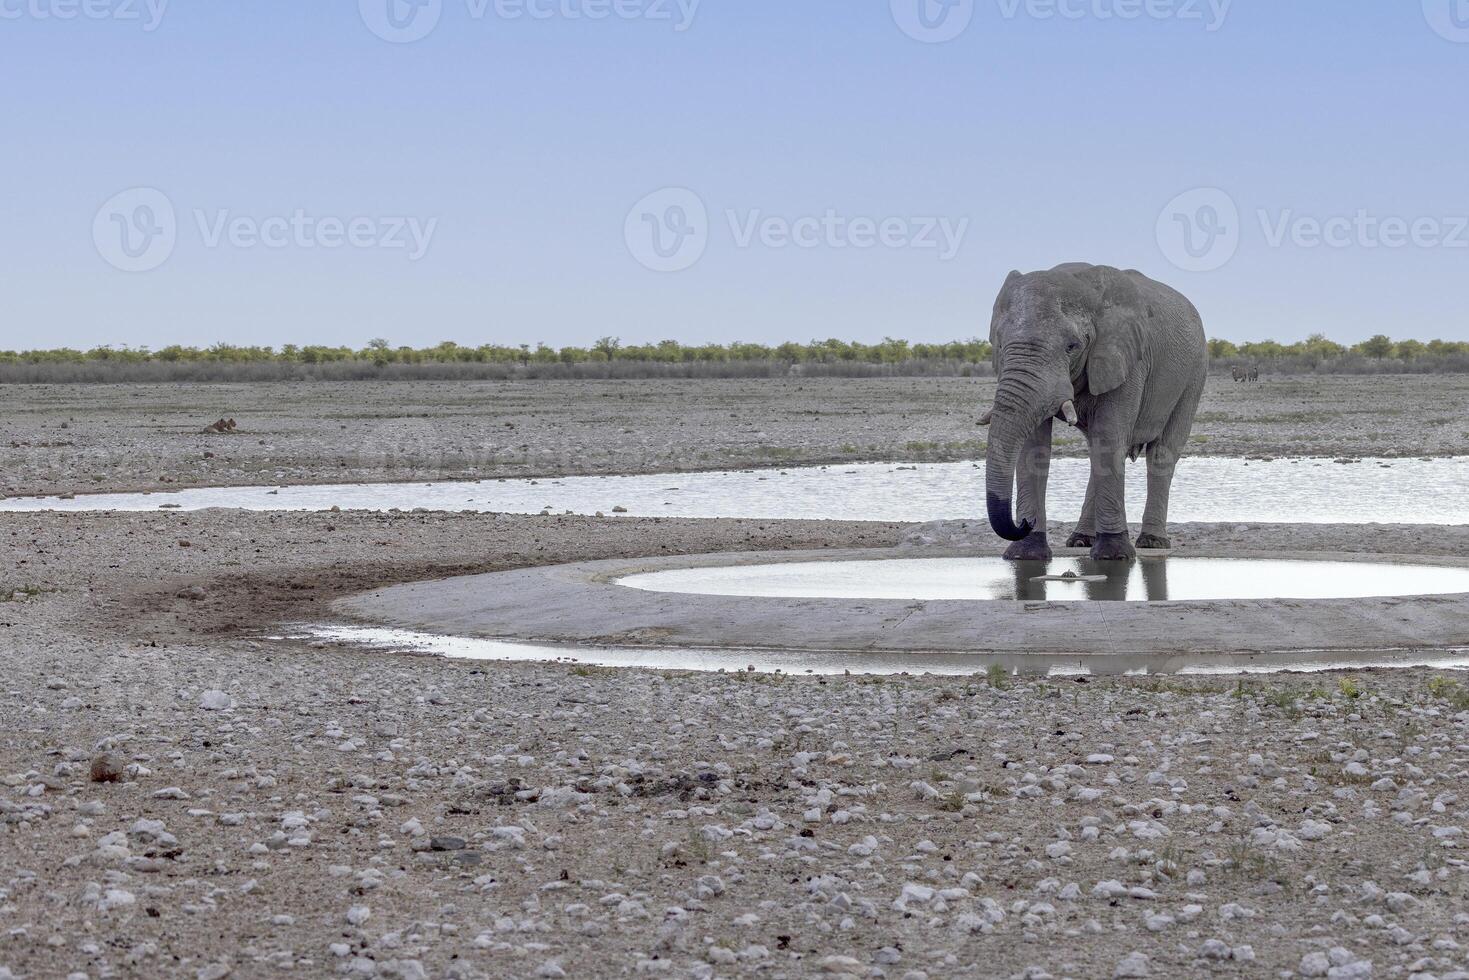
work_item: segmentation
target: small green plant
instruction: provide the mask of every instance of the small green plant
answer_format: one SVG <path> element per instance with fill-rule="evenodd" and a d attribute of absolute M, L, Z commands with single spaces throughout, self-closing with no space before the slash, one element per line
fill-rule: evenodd
<path fill-rule="evenodd" d="M 1281 688 L 1269 692 L 1265 697 L 1266 703 L 1280 710 L 1288 717 L 1294 719 L 1301 715 L 1296 694 L 1288 688 Z"/>
<path fill-rule="evenodd" d="M 958 791 L 953 791 L 943 796 L 938 800 L 936 805 L 939 810 L 943 812 L 961 812 L 966 804 L 965 795 Z"/>
<path fill-rule="evenodd" d="M 1270 857 L 1256 849 L 1248 836 L 1241 836 L 1230 843 L 1226 849 L 1226 857 L 1232 870 L 1236 873 L 1259 879 L 1275 877 L 1276 865 Z"/>
<path fill-rule="evenodd" d="M 1248 861 L 1252 852 L 1251 842 L 1247 836 L 1242 836 L 1230 842 L 1226 847 L 1225 856 L 1231 867 L 1237 870 L 1242 869 Z"/>
<path fill-rule="evenodd" d="M 1457 710 L 1469 709 L 1469 692 L 1458 681 L 1441 676 L 1434 676 L 1428 683 L 1429 692 L 1432 697 L 1449 702 Z"/>
<path fill-rule="evenodd" d="M 1155 866 L 1160 873 L 1167 877 L 1176 877 L 1182 868 L 1186 855 L 1176 843 L 1169 843 L 1157 856 L 1157 862 Z"/>
<path fill-rule="evenodd" d="M 0 585 L 0 602 L 14 602 L 23 601 L 58 591 L 58 589 L 28 584 L 17 587 L 11 587 Z"/>
<path fill-rule="evenodd" d="M 1001 664 L 992 664 L 986 670 L 986 680 L 990 687 L 997 690 L 1007 690 L 1010 686 L 1010 674 Z"/>
<path fill-rule="evenodd" d="M 1349 676 L 1340 678 L 1338 682 L 1338 688 L 1340 693 L 1346 698 L 1355 700 L 1361 697 L 1363 693 L 1355 678 Z"/>

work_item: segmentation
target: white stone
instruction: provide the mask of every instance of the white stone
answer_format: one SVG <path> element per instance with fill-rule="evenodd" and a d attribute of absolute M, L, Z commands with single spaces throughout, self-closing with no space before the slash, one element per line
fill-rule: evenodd
<path fill-rule="evenodd" d="M 220 711 L 227 710 L 232 707 L 233 703 L 229 695 L 220 690 L 212 689 L 204 692 L 200 698 L 199 707 L 204 710 L 211 711 Z"/>

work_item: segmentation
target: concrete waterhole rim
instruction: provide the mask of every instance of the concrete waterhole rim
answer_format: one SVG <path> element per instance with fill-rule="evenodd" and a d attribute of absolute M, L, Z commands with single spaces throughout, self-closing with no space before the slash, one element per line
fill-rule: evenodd
<path fill-rule="evenodd" d="M 994 600 L 922 600 L 742 597 L 647 591 L 617 583 L 624 577 L 652 572 L 720 566 L 926 558 L 995 558 L 996 548 L 895 548 L 752 552 L 617 559 L 544 566 L 398 585 L 336 600 L 333 611 L 358 624 L 464 638 L 568 648 L 591 646 L 652 650 L 760 651 L 851 655 L 854 672 L 861 672 L 861 656 L 915 654 L 1079 659 L 1147 656 L 1316 654 L 1450 649 L 1469 646 L 1469 593 L 1336 599 L 1225 599 L 1134 602 Z M 1179 557 L 1401 564 L 1469 569 L 1469 558 L 1326 551 L 1228 551 L 1192 548 Z M 1056 549 L 1056 557 L 1086 557 L 1079 549 Z M 1171 553 L 1144 553 L 1144 561 Z"/>

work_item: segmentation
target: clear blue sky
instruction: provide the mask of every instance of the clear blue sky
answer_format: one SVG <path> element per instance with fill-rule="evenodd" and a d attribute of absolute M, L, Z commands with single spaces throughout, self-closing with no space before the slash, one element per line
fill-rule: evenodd
<path fill-rule="evenodd" d="M 1469 1 L 1234 0 L 1220 24 L 1209 0 L 974 0 L 967 28 L 944 44 L 910 38 L 920 3 L 943 31 L 941 0 L 701 0 L 684 30 L 678 0 L 620 0 L 624 16 L 590 19 L 607 0 L 440 0 L 432 30 L 409 44 L 381 39 L 387 0 L 174 0 L 154 24 L 148 0 L 84 0 L 105 16 L 66 18 L 83 0 L 0 0 L 0 160 L 4 205 L 0 212 L 1 347 L 318 342 L 586 343 L 603 334 L 645 340 L 947 339 L 986 334 L 992 298 L 1007 272 L 1078 260 L 1136 267 L 1188 293 L 1215 337 L 1291 340 L 1319 331 L 1349 342 L 1371 334 L 1469 339 L 1469 213 L 1469 132 L 1462 107 L 1469 75 Z M 1184 227 L 1163 210 L 1176 195 L 1197 188 L 1221 188 L 1241 215 L 1193 214 L 1199 236 L 1222 226 L 1225 251 L 1203 256 L 1209 271 L 1184 271 L 1157 230 Z M 636 234 L 699 220 L 662 197 L 629 218 L 635 202 L 663 188 L 688 188 L 707 211 L 697 262 L 676 272 L 652 271 Z M 1341 248 L 1317 244 L 1298 218 L 1355 217 L 1416 223 L 1419 242 L 1387 248 L 1369 228 L 1339 229 Z M 936 218 L 963 232 L 956 249 L 911 247 Z M 156 188 L 175 213 L 172 238 L 158 236 L 157 197 L 109 199 L 133 188 Z M 780 225 L 740 242 L 752 218 L 776 217 L 812 246 L 784 245 Z M 892 244 L 865 246 L 851 219 L 889 220 Z M 118 245 L 125 233 L 152 269 L 129 273 Z M 399 25 L 427 29 L 407 0 L 392 0 Z M 1166 16 L 1117 17 L 1150 1 Z M 352 218 L 365 218 L 355 244 L 342 241 Z M 285 228 L 298 211 L 313 222 L 305 233 Z M 510 16 L 528 1 L 550 17 Z"/>

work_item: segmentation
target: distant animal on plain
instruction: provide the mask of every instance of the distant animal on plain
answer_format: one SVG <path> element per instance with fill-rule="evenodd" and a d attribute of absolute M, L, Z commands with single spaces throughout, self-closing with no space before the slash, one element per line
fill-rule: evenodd
<path fill-rule="evenodd" d="M 1148 487 L 1139 548 L 1167 548 L 1167 502 L 1177 462 L 1187 443 L 1208 373 L 1208 353 L 1201 317 L 1182 294 L 1133 270 L 1075 263 L 1029 274 L 1012 271 L 995 302 L 990 337 L 998 380 L 994 405 L 982 421 L 994 426 L 987 446 L 986 501 L 991 527 L 1012 543 L 1005 556 L 1013 560 L 1050 560 L 1045 505 L 1054 419 L 1060 418 L 1080 428 L 1087 440 L 1092 468 L 1081 515 L 1068 547 L 1089 547 L 1094 560 L 1129 560 L 1137 554 L 1129 537 L 1124 491 L 1125 460 L 1147 455 Z"/>

